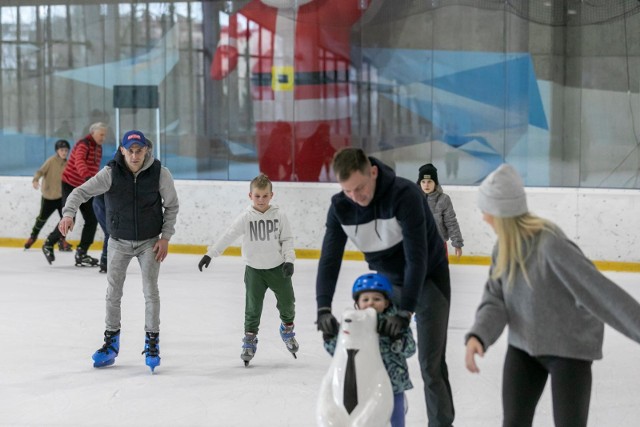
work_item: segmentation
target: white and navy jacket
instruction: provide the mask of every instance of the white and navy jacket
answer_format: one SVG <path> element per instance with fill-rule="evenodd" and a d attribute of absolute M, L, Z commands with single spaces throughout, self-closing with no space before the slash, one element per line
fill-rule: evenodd
<path fill-rule="evenodd" d="M 351 240 L 359 250 L 363 252 L 370 269 L 384 275 L 395 285 L 403 287 L 402 297 L 399 308 L 403 310 L 414 311 L 419 290 L 426 283 L 426 278 L 441 268 L 448 268 L 444 243 L 438 232 L 435 222 L 422 191 L 414 182 L 396 176 L 394 171 L 388 166 L 374 158 L 370 158 L 371 163 L 379 169 L 374 196 L 370 204 L 364 208 L 351 200 L 342 192 L 334 195 L 327 217 L 326 228 L 319 264 L 316 286 L 316 297 L 318 308 L 331 306 L 347 238 Z"/>

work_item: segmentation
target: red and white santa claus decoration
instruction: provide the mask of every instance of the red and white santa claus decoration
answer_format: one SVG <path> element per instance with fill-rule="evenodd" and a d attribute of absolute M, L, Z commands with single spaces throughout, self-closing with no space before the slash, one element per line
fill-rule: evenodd
<path fill-rule="evenodd" d="M 211 67 L 211 78 L 221 80 L 237 69 L 241 56 L 245 57 L 247 52 L 238 52 L 239 41 L 246 42 L 250 64 L 253 111 L 256 126 L 257 148 L 260 170 L 274 180 L 318 181 L 328 173 L 328 165 L 334 152 L 341 147 L 349 145 L 350 133 L 349 69 L 350 65 L 350 30 L 366 10 L 368 1 L 362 0 L 254 0 L 230 16 L 227 32 L 220 40 Z"/>

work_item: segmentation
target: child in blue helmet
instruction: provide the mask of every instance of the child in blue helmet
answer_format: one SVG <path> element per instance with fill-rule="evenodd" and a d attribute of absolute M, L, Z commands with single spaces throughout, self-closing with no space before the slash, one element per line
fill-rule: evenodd
<path fill-rule="evenodd" d="M 415 354 L 416 348 L 415 341 L 411 329 L 407 328 L 401 336 L 397 337 L 380 336 L 379 340 L 381 356 L 391 381 L 394 397 L 394 406 L 391 421 L 391 427 L 405 427 L 405 400 L 404 391 L 413 388 L 408 371 L 407 358 Z M 378 326 L 384 318 L 395 315 L 398 311 L 391 301 L 393 289 L 388 279 L 380 274 L 368 273 L 357 278 L 352 289 L 352 294 L 354 301 L 354 306 L 358 309 L 374 308 L 378 314 Z M 337 342 L 337 336 L 331 337 L 326 336 L 324 344 L 325 349 L 333 356 Z"/>

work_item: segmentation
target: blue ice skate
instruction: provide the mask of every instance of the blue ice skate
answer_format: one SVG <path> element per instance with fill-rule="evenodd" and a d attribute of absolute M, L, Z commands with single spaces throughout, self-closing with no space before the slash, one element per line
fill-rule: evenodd
<path fill-rule="evenodd" d="M 106 330 L 104 333 L 104 345 L 94 353 L 92 357 L 94 362 L 93 367 L 98 368 L 105 367 L 114 364 L 116 356 L 117 358 L 119 351 L 120 330 L 116 331 L 112 331 Z"/>
<path fill-rule="evenodd" d="M 152 374 L 155 368 L 160 365 L 161 359 L 159 355 L 159 333 L 147 332 L 145 339 L 145 345 L 144 349 L 142 353 L 146 355 L 145 360 L 146 365 L 150 367 Z"/>
<path fill-rule="evenodd" d="M 241 358 L 244 362 L 245 367 L 248 367 L 249 363 L 252 359 L 257 351 L 257 347 L 258 339 L 255 333 L 246 332 L 243 341 L 241 356 Z"/>
<path fill-rule="evenodd" d="M 288 350 L 293 356 L 293 357 L 297 359 L 296 352 L 298 351 L 299 347 L 297 340 L 295 338 L 294 325 L 295 324 L 291 323 L 286 325 L 285 324 L 281 324 L 279 329 L 281 338 L 285 344 Z"/>

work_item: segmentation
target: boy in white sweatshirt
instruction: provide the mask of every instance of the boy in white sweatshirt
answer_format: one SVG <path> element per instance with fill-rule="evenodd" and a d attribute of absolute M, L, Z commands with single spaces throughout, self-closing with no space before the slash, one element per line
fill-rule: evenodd
<path fill-rule="evenodd" d="M 292 235 L 287 217 L 274 205 L 269 205 L 273 195 L 271 182 L 266 175 L 261 174 L 251 181 L 249 197 L 253 203 L 235 219 L 231 226 L 217 242 L 210 246 L 198 265 L 199 271 L 209 266 L 212 258 L 222 255 L 225 249 L 239 237 L 243 236 L 241 252 L 246 265 L 245 272 L 245 285 L 246 291 L 245 308 L 244 335 L 241 357 L 246 367 L 256 352 L 257 338 L 265 293 L 269 288 L 274 292 L 281 321 L 280 330 L 281 339 L 295 358 L 299 347 L 294 333 L 295 299 L 291 278 L 294 268 L 295 254 Z"/>

